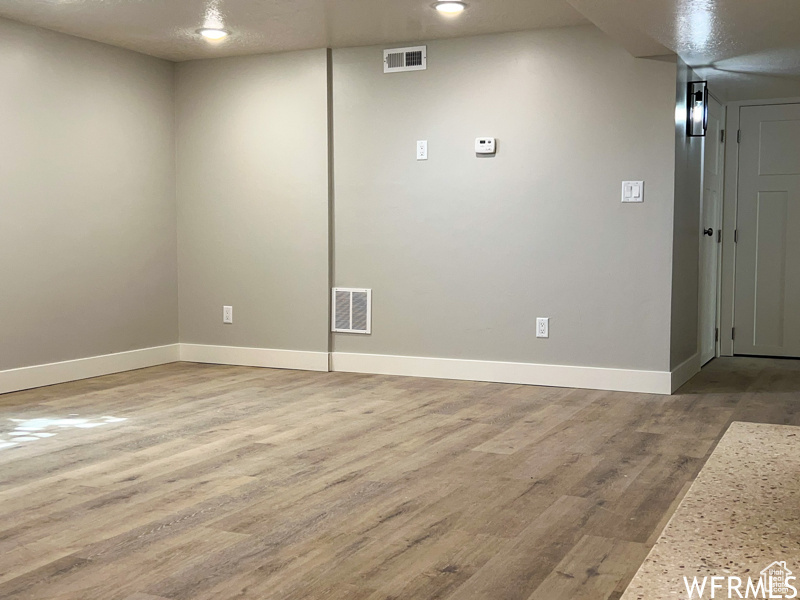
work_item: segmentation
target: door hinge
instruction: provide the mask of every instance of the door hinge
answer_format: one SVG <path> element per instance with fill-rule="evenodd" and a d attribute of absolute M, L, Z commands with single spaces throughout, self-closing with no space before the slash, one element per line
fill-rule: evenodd
<path fill-rule="evenodd" d="M 725 139 L 725 131 L 726 130 L 722 129 L 720 131 L 720 142 L 723 143 L 724 143 Z"/>
<path fill-rule="evenodd" d="M 721 243 L 722 241 L 722 231 L 723 230 L 719 229 L 717 231 L 717 243 Z"/>
<path fill-rule="evenodd" d="M 737 143 L 740 143 L 741 141 L 741 130 L 737 130 Z"/>
<path fill-rule="evenodd" d="M 719 341 L 719 329 L 717 328 L 715 328 L 715 342 Z"/>
<path fill-rule="evenodd" d="M 735 340 L 735 327 L 732 327 L 731 334 L 731 339 L 734 340 Z"/>
<path fill-rule="evenodd" d="M 738 243 L 738 230 L 737 228 L 734 232 L 734 243 Z"/>

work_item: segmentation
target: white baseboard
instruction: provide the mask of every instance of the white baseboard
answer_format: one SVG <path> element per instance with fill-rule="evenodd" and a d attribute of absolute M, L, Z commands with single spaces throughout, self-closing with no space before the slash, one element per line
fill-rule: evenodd
<path fill-rule="evenodd" d="M 363 354 L 333 352 L 331 365 L 333 371 L 395 375 L 550 386 L 661 394 L 670 394 L 672 390 L 672 374 L 666 371 L 653 371 L 505 362 Z"/>
<path fill-rule="evenodd" d="M 300 351 L 275 349 L 236 347 L 180 343 L 180 360 L 190 362 L 289 369 L 320 371 L 328 371 L 328 352 Z"/>
<path fill-rule="evenodd" d="M 699 353 L 697 353 L 685 361 L 672 370 L 671 375 L 671 393 L 673 393 L 701 370 Z"/>
<path fill-rule="evenodd" d="M 155 347 L 53 363 L 0 371 L 0 394 L 45 386 L 132 370 L 179 361 L 179 344 Z"/>
<path fill-rule="evenodd" d="M 345 353 L 333 352 L 330 356 L 331 370 L 336 371 L 467 380 L 661 394 L 670 394 L 699 372 L 699 355 L 694 355 L 671 372 L 523 363 Z M 48 364 L 0 371 L 0 394 L 105 375 L 179 361 L 318 371 L 329 371 L 329 353 L 320 352 L 189 344 L 168 345 Z"/>

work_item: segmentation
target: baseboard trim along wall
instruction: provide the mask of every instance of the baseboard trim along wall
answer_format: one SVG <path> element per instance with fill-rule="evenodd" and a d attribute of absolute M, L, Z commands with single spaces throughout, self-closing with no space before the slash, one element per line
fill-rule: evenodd
<path fill-rule="evenodd" d="M 180 360 L 190 362 L 276 368 L 318 371 L 328 371 L 328 352 L 322 352 L 224 346 L 192 344 L 181 343 L 180 348 Z"/>
<path fill-rule="evenodd" d="M 244 366 L 319 371 L 334 371 L 465 380 L 659 394 L 671 394 L 700 371 L 699 355 L 694 355 L 671 372 L 540 364 L 348 353 L 303 351 L 190 344 L 168 345 L 48 364 L 0 371 L 0 394 L 144 368 L 179 361 Z"/>
<path fill-rule="evenodd" d="M 690 380 L 693 376 L 700 372 L 701 368 L 700 361 L 700 357 L 699 353 L 695 353 L 695 354 L 672 370 L 671 374 L 672 378 L 671 383 L 671 393 L 673 393 L 684 384 Z"/>
<path fill-rule="evenodd" d="M 672 374 L 667 371 L 652 371 L 522 363 L 365 354 L 333 352 L 331 361 L 332 371 L 409 376 L 563 387 L 659 394 L 670 394 L 672 390 Z"/>
<path fill-rule="evenodd" d="M 7 370 L 0 372 L 0 394 L 46 386 L 159 365 L 179 361 L 179 344 L 172 344 L 117 353 Z"/>

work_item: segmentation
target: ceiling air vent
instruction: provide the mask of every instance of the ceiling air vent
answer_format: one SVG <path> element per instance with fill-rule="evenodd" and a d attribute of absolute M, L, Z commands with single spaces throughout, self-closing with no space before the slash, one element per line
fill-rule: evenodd
<path fill-rule="evenodd" d="M 413 47 L 384 50 L 384 73 L 389 73 L 407 71 L 426 70 L 426 46 L 419 46 Z"/>
<path fill-rule="evenodd" d="M 337 332 L 369 334 L 371 330 L 371 290 L 358 288 L 332 288 L 332 331 Z"/>

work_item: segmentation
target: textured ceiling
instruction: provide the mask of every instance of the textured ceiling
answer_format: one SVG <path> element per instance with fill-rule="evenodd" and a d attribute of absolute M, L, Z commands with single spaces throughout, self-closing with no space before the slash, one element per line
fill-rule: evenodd
<path fill-rule="evenodd" d="M 800 0 L 467 0 L 469 7 L 462 15 L 447 17 L 431 9 L 432 0 L 0 0 L 0 16 L 178 61 L 203 58 L 314 48 L 404 43 L 443 38 L 583 24 L 590 20 L 638 57 L 677 53 L 712 83 L 711 88 L 723 101 L 776 97 L 800 96 Z M 200 26 L 224 26 L 233 34 L 220 43 L 209 43 L 195 33 Z"/>
<path fill-rule="evenodd" d="M 458 16 L 444 16 L 431 8 L 432 0 L 0 0 L 0 16 L 176 61 L 204 58 L 313 48 L 340 47 L 403 42 L 581 24 L 587 21 L 564 0 L 468 0 L 468 9 Z M 229 38 L 219 43 L 208 43 L 194 32 L 204 26 L 223 26 L 233 32 Z"/>
<path fill-rule="evenodd" d="M 569 0 L 571 4 L 637 56 L 653 56 L 668 50 L 676 53 L 697 70 L 698 74 L 711 80 L 710 86 L 724 101 L 793 96 L 800 96 L 800 0 L 602 0 Z"/>

